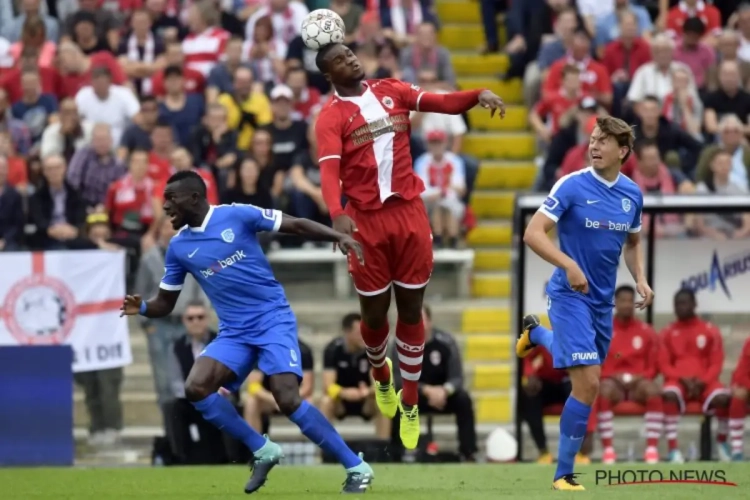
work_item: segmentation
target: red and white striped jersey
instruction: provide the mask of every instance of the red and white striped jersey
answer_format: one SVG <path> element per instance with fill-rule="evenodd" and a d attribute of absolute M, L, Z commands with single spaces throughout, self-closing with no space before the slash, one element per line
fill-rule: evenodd
<path fill-rule="evenodd" d="M 218 27 L 212 27 L 199 34 L 192 33 L 188 34 L 182 43 L 182 47 L 185 58 L 185 66 L 201 72 L 204 76 L 208 75 L 213 66 L 223 58 L 226 45 L 230 37 L 228 32 Z"/>
<path fill-rule="evenodd" d="M 381 208 L 388 197 L 397 196 L 409 200 L 420 196 L 424 188 L 423 181 L 414 173 L 410 148 L 410 111 L 418 111 L 420 99 L 424 93 L 419 87 L 393 79 L 363 81 L 365 91 L 361 96 L 345 97 L 336 94 L 325 104 L 317 119 L 316 133 L 319 159 L 320 164 L 327 159 L 341 158 L 340 177 L 344 196 L 357 210 L 375 210 Z"/>

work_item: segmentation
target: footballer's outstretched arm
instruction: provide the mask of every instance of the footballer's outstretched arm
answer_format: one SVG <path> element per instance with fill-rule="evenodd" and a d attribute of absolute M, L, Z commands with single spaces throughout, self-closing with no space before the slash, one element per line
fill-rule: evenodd
<path fill-rule="evenodd" d="M 455 115 L 464 113 L 478 105 L 490 110 L 492 115 L 498 110 L 502 119 L 505 114 L 505 105 L 501 98 L 488 90 L 481 89 L 466 91 L 460 91 L 443 94 L 439 94 L 427 92 L 421 92 L 417 94 L 413 109 L 414 111 L 425 112 L 430 112 Z"/>
<path fill-rule="evenodd" d="M 160 287 L 156 296 L 148 300 L 143 301 L 139 295 L 129 295 L 125 298 L 122 309 L 124 315 L 133 315 L 137 314 L 149 318 L 160 318 L 169 315 L 173 310 L 180 294 L 181 288 L 176 290 L 167 290 Z"/>
<path fill-rule="evenodd" d="M 317 241 L 338 242 L 344 235 L 326 226 L 308 219 L 292 217 L 286 214 L 282 214 L 282 219 L 278 231 L 281 233 L 298 235 L 308 240 Z"/>
<path fill-rule="evenodd" d="M 535 213 L 525 231 L 524 236 L 524 243 L 543 259 L 556 267 L 566 270 L 570 269 L 577 265 L 574 261 L 557 247 L 547 235 L 555 227 L 555 221 L 543 212 L 539 211 Z"/>

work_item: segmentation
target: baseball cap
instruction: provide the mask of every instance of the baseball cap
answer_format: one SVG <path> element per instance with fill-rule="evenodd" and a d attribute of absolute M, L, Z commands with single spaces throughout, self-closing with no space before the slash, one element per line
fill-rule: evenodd
<path fill-rule="evenodd" d="M 598 105 L 596 101 L 593 97 L 587 96 L 582 99 L 579 105 L 579 109 L 582 111 L 595 111 L 598 109 Z"/>
<path fill-rule="evenodd" d="M 426 138 L 427 142 L 441 142 L 447 140 L 447 134 L 442 130 L 433 130 L 426 133 Z"/>
<path fill-rule="evenodd" d="M 281 84 L 277 85 L 271 90 L 270 95 L 271 100 L 276 100 L 281 98 L 285 98 L 291 100 L 293 99 L 294 95 L 292 89 L 286 85 Z"/>

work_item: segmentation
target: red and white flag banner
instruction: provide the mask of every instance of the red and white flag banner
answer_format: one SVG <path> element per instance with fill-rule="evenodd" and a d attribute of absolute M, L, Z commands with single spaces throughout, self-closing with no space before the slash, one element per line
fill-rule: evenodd
<path fill-rule="evenodd" d="M 118 314 L 125 292 L 125 252 L 92 250 L 86 251 L 18 252 L 0 253 L 0 345 L 50 345 L 67 344 L 72 346 L 74 353 L 73 372 L 82 372 L 119 367 L 132 363 L 132 355 L 129 341 L 128 322 Z"/>

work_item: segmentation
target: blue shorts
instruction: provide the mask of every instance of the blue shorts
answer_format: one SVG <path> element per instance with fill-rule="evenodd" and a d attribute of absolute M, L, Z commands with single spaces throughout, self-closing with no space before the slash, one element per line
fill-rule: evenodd
<path fill-rule="evenodd" d="M 227 334 L 220 333 L 203 351 L 200 355 L 212 358 L 232 370 L 236 375 L 236 380 L 224 388 L 233 392 L 239 390 L 249 374 L 256 367 L 267 376 L 285 373 L 293 373 L 300 379 L 302 378 L 301 359 L 298 341 L 298 334 L 296 320 L 292 314 L 290 318 L 283 318 L 261 334 L 245 335 L 239 335 L 235 333 Z"/>
<path fill-rule="evenodd" d="M 613 309 L 609 307 L 597 308 L 586 301 L 584 297 L 577 293 L 556 295 L 548 298 L 548 314 L 554 334 L 552 346 L 552 352 L 554 368 L 561 369 L 584 365 L 601 365 L 606 358 L 612 338 L 613 328 Z"/>

